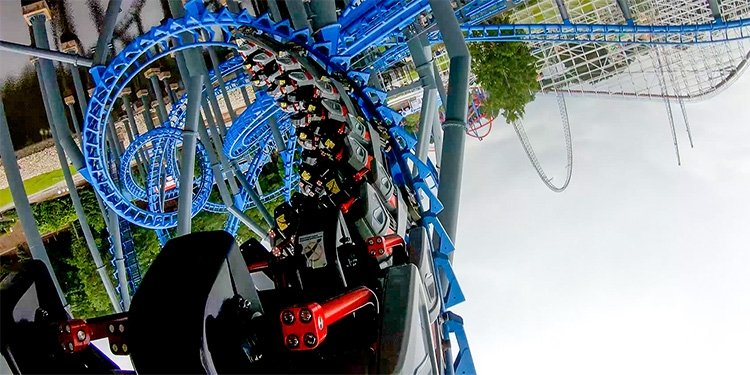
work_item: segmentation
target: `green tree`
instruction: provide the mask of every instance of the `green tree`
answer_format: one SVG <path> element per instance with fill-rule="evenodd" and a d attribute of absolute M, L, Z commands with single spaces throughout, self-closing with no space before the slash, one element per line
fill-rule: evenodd
<path fill-rule="evenodd" d="M 161 250 L 161 246 L 154 230 L 148 229 L 135 225 L 131 225 L 131 231 L 139 264 L 141 275 L 145 275 L 150 265 Z"/>
<path fill-rule="evenodd" d="M 418 131 L 418 126 L 420 113 L 418 112 L 417 112 L 404 117 L 403 121 L 404 127 L 409 133 L 414 134 L 416 135 Z"/>
<path fill-rule="evenodd" d="M 89 251 L 81 235 L 77 238 L 73 238 L 71 242 L 70 249 L 71 253 L 69 257 L 64 258 L 64 262 L 74 269 L 66 273 L 63 277 L 65 281 L 64 285 L 68 286 L 66 293 L 66 297 L 70 303 L 73 314 L 79 318 L 89 318 L 109 314 L 113 312 L 110 302 Z M 107 263 L 108 252 L 102 251 L 102 255 Z M 107 269 L 107 273 L 111 274 L 111 270 Z"/>
<path fill-rule="evenodd" d="M 540 90 L 540 85 L 537 79 L 537 73 L 535 69 L 536 59 L 532 54 L 528 46 L 522 42 L 514 42 L 492 43 L 469 43 L 469 48 L 472 58 L 472 70 L 476 76 L 478 82 L 487 93 L 488 97 L 482 107 L 493 115 L 499 113 L 510 123 L 521 119 L 525 112 L 525 106 L 534 99 L 535 93 Z M 490 21 L 494 23 L 509 23 L 508 18 L 501 18 Z"/>

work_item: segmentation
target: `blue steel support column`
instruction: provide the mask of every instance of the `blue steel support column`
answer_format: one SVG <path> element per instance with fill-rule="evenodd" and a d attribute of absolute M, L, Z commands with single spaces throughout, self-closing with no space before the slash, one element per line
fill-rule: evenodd
<path fill-rule="evenodd" d="M 618 5 L 622 13 L 625 20 L 630 24 L 633 22 L 629 4 L 628 5 L 628 0 L 617 0 Z"/>
<path fill-rule="evenodd" d="M 73 78 L 74 84 L 75 89 L 78 100 L 79 106 L 83 117 L 86 113 L 87 103 L 86 93 L 83 86 L 78 68 L 76 66 L 68 64 L 69 69 Z"/>
<path fill-rule="evenodd" d="M 561 17 L 563 21 L 563 23 L 569 23 L 570 21 L 568 12 L 563 0 L 555 0 L 555 2 Z"/>
<path fill-rule="evenodd" d="M 137 125 L 130 100 L 130 95 L 132 91 L 129 87 L 125 87 L 122 91 L 120 96 L 123 102 L 123 106 L 126 112 L 127 118 L 126 129 L 130 142 L 132 142 L 140 135 L 138 130 Z M 137 167 L 141 176 L 146 176 L 145 171 L 146 171 L 145 162 L 147 159 L 145 154 L 142 150 L 136 154 Z"/>
<path fill-rule="evenodd" d="M 105 65 L 108 55 L 109 50 L 108 46 L 111 40 L 117 21 L 118 14 L 120 13 L 122 0 L 110 0 L 105 14 L 104 24 L 103 24 L 99 34 L 93 60 L 95 65 Z"/>
<path fill-rule="evenodd" d="M 234 122 L 237 116 L 233 107 L 229 96 L 226 87 L 224 79 L 222 74 L 216 74 L 216 79 L 220 87 L 223 98 L 231 119 Z M 207 47 L 210 59 L 215 72 L 219 72 L 219 60 L 217 55 L 213 47 Z"/>
<path fill-rule="evenodd" d="M 148 90 L 142 89 L 144 90 L 140 90 L 135 94 L 141 100 L 143 112 L 143 117 L 148 131 L 154 129 L 154 125 L 150 110 L 151 110 L 150 103 L 148 96 Z"/>
<path fill-rule="evenodd" d="M 224 137 L 226 133 L 226 127 L 223 116 L 222 112 L 210 81 L 206 78 L 206 88 L 205 92 L 212 111 L 206 112 L 206 116 L 209 116 L 212 112 L 216 123 L 218 126 L 219 133 L 221 137 Z M 204 62 L 201 58 L 200 62 L 203 73 L 205 77 L 209 76 L 207 67 Z"/>
<path fill-rule="evenodd" d="M 240 0 L 243 9 L 246 9 L 251 15 L 255 17 L 259 15 L 259 10 L 255 7 L 254 0 Z"/>
<path fill-rule="evenodd" d="M 709 5 L 713 16 L 717 22 L 722 22 L 722 20 L 721 9 L 719 0 L 708 0 Z"/>
<path fill-rule="evenodd" d="M 328 0 L 310 0 L 310 7 L 312 14 L 310 15 L 312 28 L 316 31 L 326 26 L 336 23 L 337 21 L 335 2 Z"/>
<path fill-rule="evenodd" d="M 450 60 L 450 71 L 447 98 L 443 104 L 445 108 L 445 120 L 443 124 L 444 134 L 438 197 L 444 206 L 444 210 L 439 214 L 439 218 L 449 236 L 455 243 L 460 200 L 466 124 L 471 58 L 459 25 L 449 2 L 441 0 L 429 0 L 439 29 L 443 37 Z"/>
<path fill-rule="evenodd" d="M 74 105 L 75 103 L 75 99 L 72 95 L 64 98 L 65 103 L 68 107 L 73 123 L 74 128 L 78 137 L 80 143 L 82 135 L 81 131 Z"/>
<path fill-rule="evenodd" d="M 234 13 L 239 13 L 240 11 L 239 4 L 234 0 L 226 0 L 226 5 L 229 10 Z"/>
<path fill-rule="evenodd" d="M 198 126 L 197 130 L 201 141 L 206 149 L 207 153 L 212 169 L 214 176 L 218 176 L 216 182 L 222 200 L 226 206 L 229 213 L 238 218 L 244 224 L 261 238 L 265 238 L 269 234 L 264 231 L 262 227 L 255 222 L 243 212 L 236 207 L 222 176 L 221 163 L 217 156 L 218 151 L 213 149 L 214 147 L 211 142 L 211 138 L 207 132 L 206 127 L 202 126 Z"/>
<path fill-rule="evenodd" d="M 247 91 L 245 86 L 242 86 L 240 89 L 243 99 L 247 108 L 251 103 L 251 99 L 250 101 L 249 95 Z"/>
<path fill-rule="evenodd" d="M 221 150 L 223 150 L 223 143 L 221 139 L 221 135 L 218 130 L 211 114 L 211 110 L 205 97 L 203 97 L 201 104 L 203 109 L 204 117 L 207 125 L 208 133 L 217 153 L 217 157 L 221 167 L 222 173 L 213 177 L 219 178 L 223 181 L 227 181 L 233 195 L 237 195 L 239 192 L 239 187 L 234 179 L 234 175 L 227 157 Z"/>
<path fill-rule="evenodd" d="M 59 297 L 63 304 L 67 306 L 67 303 L 49 259 L 48 255 L 32 213 L 31 207 L 26 194 L 21 175 L 18 169 L 18 164 L 11 139 L 3 103 L 2 93 L 0 93 L 0 158 L 3 162 L 3 166 L 17 214 L 22 226 L 32 257 L 44 262 L 50 274 Z"/>
<path fill-rule="evenodd" d="M 114 122 L 114 117 L 110 116 L 108 119 L 109 133 L 112 144 L 115 148 L 113 150 L 117 159 L 116 162 L 119 162 L 119 160 L 124 151 L 124 147 L 120 140 L 116 130 L 116 126 Z"/>
<path fill-rule="evenodd" d="M 145 171 L 144 163 L 141 157 L 142 154 L 140 152 L 135 154 L 136 162 L 136 168 L 140 176 L 146 176 Z M 133 132 L 130 123 L 130 119 L 124 119 L 125 123 L 124 125 L 129 142 L 131 143 L 135 140 L 136 134 L 135 136 Z"/>
<path fill-rule="evenodd" d="M 443 130 L 440 121 L 440 117 L 436 115 L 433 117 L 432 130 L 432 139 L 434 144 L 435 154 L 435 167 L 439 170 L 442 164 L 441 163 L 443 144 Z M 436 111 L 440 111 L 437 108 L 436 106 Z"/>
<path fill-rule="evenodd" d="M 311 29 L 310 23 L 308 17 L 307 11 L 302 0 L 286 0 L 285 4 L 289 12 L 292 25 L 295 30 L 306 29 Z"/>
<path fill-rule="evenodd" d="M 407 44 L 418 72 L 423 90 L 422 103 L 422 107 L 420 112 L 418 141 L 416 151 L 418 158 L 424 162 L 427 160 L 433 122 L 437 108 L 437 92 L 432 69 L 432 51 L 426 35 L 422 34 L 409 40 Z"/>
<path fill-rule="evenodd" d="M 169 98 L 172 105 L 173 105 L 177 102 L 177 98 L 175 94 L 171 84 L 168 79 L 169 75 L 168 74 L 165 78 L 164 75 L 165 73 L 167 74 L 170 72 L 165 72 L 160 76 L 160 79 L 163 83 L 167 92 Z"/>
<path fill-rule="evenodd" d="M 172 102 L 175 103 L 178 101 L 178 96 L 177 94 L 180 87 L 179 83 L 170 83 L 169 86 L 173 96 L 174 101 Z"/>
<path fill-rule="evenodd" d="M 422 87 L 422 82 L 416 81 L 407 85 L 401 86 L 387 91 L 388 97 L 392 97 L 409 91 L 417 89 Z M 372 81 L 380 80 L 378 79 L 371 79 L 376 75 L 372 74 L 370 82 L 371 81 L 370 85 L 375 84 Z"/>
<path fill-rule="evenodd" d="M 167 121 L 167 112 L 161 88 L 157 77 L 159 72 L 157 68 L 153 68 L 146 71 L 145 75 L 149 80 L 153 89 L 157 103 L 157 115 L 159 119 L 159 122 L 163 124 Z"/>
<path fill-rule="evenodd" d="M 70 72 L 73 79 L 75 90 L 82 116 L 85 116 L 87 107 L 87 99 L 85 90 L 84 90 L 79 70 L 77 66 L 73 64 L 65 64 Z M 77 41 L 77 37 L 73 36 L 72 39 L 62 43 L 61 48 L 62 52 L 77 55 L 82 54 L 82 49 L 79 42 Z"/>
<path fill-rule="evenodd" d="M 60 132 L 60 142 L 66 153 L 71 160 L 75 168 L 87 178 L 86 167 L 81 151 L 75 143 L 67 128 L 67 121 L 55 70 L 52 61 L 43 59 L 38 61 L 41 68 L 42 78 L 47 85 L 46 90 L 53 119 L 53 124 Z M 30 22 L 32 27 L 36 46 L 45 49 L 49 49 L 49 43 L 46 28 L 46 17 L 44 13 L 37 13 L 30 16 Z"/>
<path fill-rule="evenodd" d="M 37 73 L 38 82 L 42 94 L 43 104 L 47 115 L 51 133 L 54 141 L 57 156 L 62 169 L 64 179 L 80 225 L 83 233 L 86 244 L 94 260 L 97 270 L 106 290 L 111 303 L 116 312 L 120 312 L 119 307 L 119 303 L 114 288 L 111 283 L 97 246 L 86 216 L 76 188 L 75 183 L 69 170 L 65 153 L 59 142 L 60 135 L 51 120 L 52 116 L 47 93 L 47 83 L 42 79 L 41 68 L 38 60 L 34 62 Z"/>
<path fill-rule="evenodd" d="M 175 54 L 178 65 L 188 96 L 188 110 L 185 125 L 183 131 L 183 146 L 181 158 L 180 182 L 182 187 L 179 192 L 178 207 L 178 229 L 180 236 L 191 232 L 191 225 L 192 189 L 188 188 L 193 186 L 193 173 L 196 151 L 195 130 L 202 131 L 200 135 L 210 159 L 213 159 L 211 146 L 203 135 L 205 129 L 200 120 L 200 111 L 201 93 L 204 80 L 204 71 L 199 68 L 201 56 L 194 50 L 186 50 Z M 169 0 L 170 10 L 175 18 L 183 17 L 185 12 L 180 0 Z M 186 33 L 183 38 L 192 40 L 193 36 Z M 217 186 L 223 185 L 223 180 L 217 180 Z M 218 169 L 216 166 L 212 166 L 215 176 Z"/>
<path fill-rule="evenodd" d="M 434 116 L 433 121 L 433 127 L 432 136 L 435 147 L 436 161 L 435 166 L 439 169 L 441 165 L 441 161 L 443 149 L 443 130 L 441 125 L 439 116 Z M 435 82 L 441 103 L 447 103 L 447 94 L 436 60 L 433 59 L 432 63 Z M 436 111 L 439 111 L 440 105 L 436 106 Z"/>
<path fill-rule="evenodd" d="M 279 6 L 277 1 L 275 0 L 268 0 L 267 2 L 269 9 L 270 14 L 272 19 L 277 22 L 281 20 L 281 14 Z"/>
<path fill-rule="evenodd" d="M 241 174 L 239 165 L 233 159 L 232 164 L 236 171 L 238 171 L 238 179 L 240 183 L 250 197 L 253 202 L 263 218 L 269 226 L 273 227 L 274 223 L 272 216 L 269 212 L 263 203 L 255 189 L 249 182 L 245 176 Z"/>
<path fill-rule="evenodd" d="M 274 142 L 278 151 L 282 152 L 286 150 L 286 143 L 284 140 L 280 130 L 275 116 L 272 116 L 269 120 L 269 126 L 272 131 L 272 135 L 274 139 Z"/>
<path fill-rule="evenodd" d="M 203 84 L 203 75 L 188 77 L 186 119 L 183 131 L 182 166 L 180 176 L 180 187 L 178 205 L 178 218 L 177 235 L 179 236 L 191 233 L 191 214 L 193 195 L 193 189 L 187 187 L 193 186 L 194 172 L 195 152 L 197 143 L 196 136 L 196 132 L 198 125 L 200 109 L 201 91 Z"/>

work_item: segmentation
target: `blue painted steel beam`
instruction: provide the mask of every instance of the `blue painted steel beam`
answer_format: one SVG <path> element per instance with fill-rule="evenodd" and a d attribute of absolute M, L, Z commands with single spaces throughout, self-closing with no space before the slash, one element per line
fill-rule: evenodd
<path fill-rule="evenodd" d="M 353 33 L 350 36 L 342 35 L 342 40 L 340 44 L 340 54 L 350 56 L 355 56 L 362 52 L 367 48 L 375 45 L 391 33 L 412 23 L 416 16 L 429 8 L 429 4 L 427 0 L 414 0 L 405 5 L 398 3 L 392 5 L 392 8 L 382 10 L 381 16 L 377 19 L 375 27 L 366 28 L 361 32 Z"/>
<path fill-rule="evenodd" d="M 526 0 L 515 0 L 509 1 L 505 0 L 473 0 L 457 10 L 457 17 L 461 22 L 473 24 L 477 24 L 498 14 L 510 8 L 508 6 L 514 6 L 522 3 Z"/>
<path fill-rule="evenodd" d="M 632 16 L 630 8 L 630 6 L 627 0 L 617 0 L 618 7 L 619 7 L 622 13 L 624 18 L 628 24 L 632 24 L 633 23 Z"/>
<path fill-rule="evenodd" d="M 363 0 L 358 5 L 356 1 L 351 1 L 342 12 L 338 20 L 338 21 L 341 26 L 342 32 L 349 34 L 348 30 L 352 25 L 356 26 L 362 17 L 369 13 L 383 1 L 381 0 Z"/>
<path fill-rule="evenodd" d="M 466 23 L 461 26 L 467 42 L 511 42 L 515 41 L 530 42 L 575 43 L 595 42 L 601 43 L 653 45 L 679 45 L 719 43 L 739 40 L 750 39 L 750 18 L 731 21 L 688 25 L 582 24 L 513 24 L 491 25 L 474 25 Z M 384 45 L 396 44 L 376 59 L 370 66 L 374 70 L 381 71 L 404 59 L 409 55 L 405 42 L 393 41 Z M 442 43 L 441 36 L 437 33 L 430 33 L 428 37 L 431 44 Z M 729 33 L 734 31 L 735 35 Z"/>
<path fill-rule="evenodd" d="M 750 27 L 750 18 L 726 22 L 686 25 L 634 25 L 626 24 L 622 25 L 608 24 L 513 24 L 491 25 L 465 25 L 461 27 L 467 41 L 472 42 L 536 41 L 574 43 L 588 42 L 630 44 L 681 44 L 700 44 L 724 42 L 750 38 L 750 32 L 744 29 Z M 431 42 L 436 43 L 440 42 L 439 36 L 431 36 Z M 735 31 L 737 35 L 730 35 L 729 31 Z"/>

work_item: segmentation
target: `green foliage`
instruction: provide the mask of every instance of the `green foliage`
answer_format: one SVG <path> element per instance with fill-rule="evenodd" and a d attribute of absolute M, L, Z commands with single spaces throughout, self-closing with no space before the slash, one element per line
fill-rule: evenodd
<path fill-rule="evenodd" d="M 257 235 L 244 225 L 240 225 L 236 238 L 238 243 L 242 243 L 246 241 L 251 238 L 255 238 L 260 240 Z M 265 227 L 265 222 L 260 212 L 257 208 L 253 208 L 246 212 L 247 215 L 258 223 Z M 269 202 L 265 205 L 269 211 L 273 215 L 274 210 L 277 206 L 284 202 L 283 196 L 281 196 L 272 201 Z"/>
<path fill-rule="evenodd" d="M 258 177 L 258 182 L 262 191 L 265 193 L 269 193 L 283 186 L 284 167 L 282 159 L 278 153 L 275 153 L 271 156 L 271 160 L 263 166 Z"/>
<path fill-rule="evenodd" d="M 65 196 L 37 203 L 32 205 L 32 209 L 35 220 L 41 234 L 55 233 L 63 230 L 68 227 L 74 222 L 78 220 L 70 196 Z M 91 188 L 85 188 L 78 191 L 84 211 L 93 232 L 98 233 L 105 229 L 105 224 L 98 205 L 95 194 Z M 3 233 L 3 222 L 6 220 L 15 222 L 17 215 L 15 208 L 2 213 L 0 216 L 0 233 Z"/>
<path fill-rule="evenodd" d="M 155 258 L 161 250 L 161 246 L 154 230 L 143 228 L 135 225 L 131 225 L 131 231 L 140 268 L 141 274 L 144 275 Z"/>
<path fill-rule="evenodd" d="M 39 230 L 43 234 L 58 232 L 68 226 L 77 219 L 71 200 L 69 196 L 59 198 L 32 205 L 33 214 Z"/>
<path fill-rule="evenodd" d="M 493 115 L 501 112 L 504 118 L 510 123 L 520 120 L 525 112 L 525 106 L 534 99 L 535 93 L 540 90 L 540 86 L 535 68 L 536 59 L 526 44 L 521 42 L 505 42 L 501 43 L 473 43 L 468 45 L 472 58 L 472 70 L 477 77 L 477 81 L 487 91 L 489 98 L 483 103 L 483 108 Z M 493 20 L 493 22 L 508 23 L 507 19 Z"/>
<path fill-rule="evenodd" d="M 96 196 L 92 188 L 89 187 L 78 191 L 85 214 L 89 224 L 95 234 L 99 232 L 100 236 L 104 230 L 105 232 L 106 225 L 98 204 Z"/>
<path fill-rule="evenodd" d="M 404 125 L 404 127 L 409 133 L 413 134 L 417 134 L 420 113 L 418 112 L 417 112 L 404 117 L 403 121 Z"/>
<path fill-rule="evenodd" d="M 33 215 L 42 234 L 54 234 L 45 243 L 54 270 L 74 314 L 77 318 L 86 318 L 112 313 L 111 305 L 94 263 L 79 226 L 75 224 L 78 219 L 69 196 L 66 196 L 32 205 Z M 105 226 L 94 192 L 91 188 L 85 188 L 78 191 L 88 221 L 95 236 L 95 240 L 106 265 L 109 265 L 109 254 L 103 244 L 107 244 Z M 17 216 L 15 209 L 2 213 L 2 219 L 15 220 Z M 19 260 L 24 252 L 19 251 Z M 109 268 L 106 274 L 113 274 Z"/>
<path fill-rule="evenodd" d="M 0 235 L 4 234 L 9 232 L 11 228 L 15 225 L 18 219 L 17 214 L 15 210 L 10 210 L 0 214 Z"/>
<path fill-rule="evenodd" d="M 71 305 L 71 310 L 76 318 L 89 318 L 113 313 L 112 307 L 90 253 L 82 236 L 78 236 L 71 241 L 69 257 L 64 258 L 64 262 L 73 269 L 61 276 L 58 272 L 58 277 L 62 276 L 63 283 L 66 287 L 66 297 Z M 102 256 L 106 257 L 109 253 L 102 250 Z M 111 274 L 111 270 L 107 270 L 107 274 Z"/>
<path fill-rule="evenodd" d="M 223 230 L 225 222 L 228 216 L 227 214 L 221 214 L 211 213 L 206 211 L 202 211 L 192 218 L 192 232 L 198 232 Z"/>

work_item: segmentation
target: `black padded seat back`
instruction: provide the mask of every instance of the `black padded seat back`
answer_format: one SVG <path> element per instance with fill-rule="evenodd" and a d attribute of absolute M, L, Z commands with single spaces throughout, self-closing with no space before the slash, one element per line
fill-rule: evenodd
<path fill-rule="evenodd" d="M 432 374 L 439 373 L 437 355 L 435 351 L 434 327 L 430 322 L 428 306 L 423 285 L 417 267 L 411 263 L 390 268 L 387 273 L 384 284 L 383 294 L 381 330 L 378 351 L 378 364 L 377 373 L 406 374 Z"/>
<path fill-rule="evenodd" d="M 241 254 L 233 237 L 224 231 L 194 233 L 170 240 L 151 265 L 133 299 L 130 310 L 127 337 L 133 363 L 138 373 L 216 373 L 206 333 L 206 320 L 217 316 L 223 303 L 238 294 L 252 303 L 251 307 L 262 313 L 258 295 Z"/>

